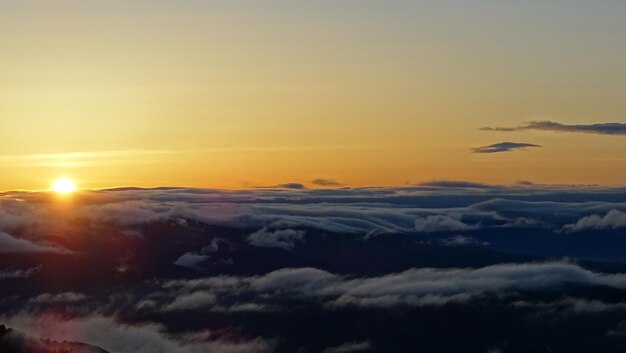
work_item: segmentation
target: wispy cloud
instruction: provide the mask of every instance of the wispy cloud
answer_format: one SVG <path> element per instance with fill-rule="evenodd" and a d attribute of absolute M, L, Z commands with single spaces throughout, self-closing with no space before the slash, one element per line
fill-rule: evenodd
<path fill-rule="evenodd" d="M 582 133 L 606 135 L 626 135 L 626 123 L 619 123 L 615 122 L 611 123 L 581 124 L 564 124 L 552 121 L 532 121 L 523 125 L 515 127 L 484 127 L 480 130 L 487 131 L 495 131 L 508 132 L 530 130 Z"/>
<path fill-rule="evenodd" d="M 314 185 L 325 187 L 341 187 L 346 185 L 344 184 L 336 181 L 332 179 L 328 179 L 318 178 L 310 182 Z"/>
<path fill-rule="evenodd" d="M 46 253 L 69 254 L 69 250 L 46 244 L 39 244 L 23 238 L 16 238 L 7 233 L 0 231 L 0 253 Z"/>
<path fill-rule="evenodd" d="M 307 188 L 304 184 L 295 182 L 288 182 L 290 183 L 285 183 L 281 184 L 266 186 L 254 186 L 254 188 L 261 189 L 284 189 L 303 190 Z"/>
<path fill-rule="evenodd" d="M 488 184 L 473 182 L 466 181 L 446 180 L 433 180 L 431 181 L 423 182 L 416 185 L 421 186 L 435 188 L 459 188 L 466 189 L 464 188 L 475 189 L 487 189 L 500 188 L 503 186 L 497 185 Z"/>
<path fill-rule="evenodd" d="M 372 344 L 368 341 L 364 341 L 360 342 L 347 342 L 335 347 L 330 347 L 324 350 L 323 353 L 347 353 L 367 351 L 371 350 L 373 348 Z"/>
<path fill-rule="evenodd" d="M 39 167 L 63 167 L 68 168 L 85 166 L 106 163 L 110 163 L 114 161 L 133 159 L 140 156 L 179 153 L 174 151 L 160 150 L 106 150 L 102 151 L 82 151 L 55 153 L 47 153 L 0 155 L 0 164 Z"/>
<path fill-rule="evenodd" d="M 543 147 L 535 144 L 526 143 L 508 142 L 502 142 L 490 145 L 474 148 L 471 150 L 475 153 L 490 153 L 509 152 L 519 150 L 523 150 L 527 148 L 534 147 Z"/>
<path fill-rule="evenodd" d="M 35 268 L 23 269 L 25 270 L 19 269 L 14 269 L 0 270 L 0 279 L 11 279 L 24 278 L 28 277 L 37 272 L 42 268 L 38 267 L 33 267 Z"/>

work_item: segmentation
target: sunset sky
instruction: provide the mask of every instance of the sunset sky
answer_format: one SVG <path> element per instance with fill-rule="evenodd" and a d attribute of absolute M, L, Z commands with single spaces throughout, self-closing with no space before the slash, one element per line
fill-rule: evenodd
<path fill-rule="evenodd" d="M 126 185 L 243 188 L 298 182 L 314 187 L 312 180 L 323 179 L 350 186 L 390 186 L 439 179 L 511 184 L 521 180 L 546 183 L 626 185 L 626 64 L 626 2 L 617 0 L 478 1 L 361 0 L 275 1 L 53 0 L 0 1 L 0 189 L 45 189 L 59 176 L 71 178 L 84 188 L 100 188 Z"/>

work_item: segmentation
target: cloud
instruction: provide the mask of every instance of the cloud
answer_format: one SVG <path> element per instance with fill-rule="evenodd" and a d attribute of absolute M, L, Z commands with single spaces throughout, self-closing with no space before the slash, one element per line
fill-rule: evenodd
<path fill-rule="evenodd" d="M 128 250 L 147 249 L 148 257 L 138 254 L 136 262 L 151 261 L 153 252 L 159 252 L 163 230 L 176 239 L 176 245 L 166 249 L 156 265 L 167 270 L 167 276 L 190 276 L 196 278 L 170 281 L 148 271 L 149 281 L 114 287 L 98 296 L 83 287 L 64 288 L 60 291 L 76 290 L 76 301 L 70 293 L 33 293 L 33 300 L 6 297 L 2 305 L 28 305 L 34 317 L 54 301 L 71 310 L 60 327 L 85 328 L 79 338 L 117 352 L 144 351 L 198 352 L 213 351 L 238 352 L 259 351 L 272 346 L 272 339 L 241 336 L 246 328 L 232 327 L 246 313 L 255 312 L 254 316 L 290 315 L 304 307 L 343 313 L 354 308 L 397 308 L 400 313 L 407 307 L 465 305 L 472 301 L 491 303 L 495 300 L 521 300 L 529 291 L 532 298 L 549 298 L 533 292 L 572 287 L 572 283 L 626 289 L 625 276 L 593 272 L 571 263 L 506 264 L 479 268 L 451 268 L 447 269 L 394 267 L 394 273 L 385 274 L 368 269 L 351 274 L 322 257 L 310 259 L 308 251 L 317 235 L 331 242 L 343 232 L 355 234 L 341 239 L 362 239 L 368 233 L 402 233 L 397 238 L 412 244 L 426 238 L 433 244 L 469 245 L 486 239 L 495 245 L 503 231 L 497 227 L 543 227 L 558 231 L 565 225 L 576 225 L 581 219 L 595 215 L 602 220 L 612 211 L 626 213 L 625 189 L 584 186 L 557 186 L 530 184 L 519 186 L 493 185 L 459 181 L 434 181 L 417 185 L 389 188 L 317 189 L 263 189 L 230 191 L 209 189 L 170 188 L 143 189 L 131 188 L 80 192 L 60 213 L 49 195 L 42 193 L 0 193 L 0 229 L 14 241 L 19 240 L 39 246 L 56 248 L 55 241 L 75 251 L 80 241 L 103 235 L 108 239 L 96 251 L 102 250 L 102 258 Z M 211 260 L 234 258 L 238 264 L 257 260 L 255 250 L 241 241 L 288 250 L 306 238 L 307 246 L 302 246 L 303 253 L 284 254 L 284 266 L 316 266 L 307 268 L 288 268 L 263 274 L 263 266 L 228 267 L 226 271 L 207 267 L 204 273 L 172 269 L 170 263 L 194 267 L 211 255 Z M 229 333 L 203 337 L 194 333 L 198 322 L 190 319 L 188 327 L 178 327 L 177 318 L 203 318 L 210 313 L 225 320 Z M 590 300 L 564 303 L 577 313 L 603 312 L 624 306 Z M 374 337 L 347 337 L 338 341 L 327 341 L 317 350 L 345 348 L 369 338 L 376 344 Z M 378 240 L 358 242 L 357 247 L 376 250 Z M 6 278 L 18 278 L 28 274 L 6 269 Z M 543 234 L 524 228 L 518 238 Z M 425 232 L 448 230 L 445 234 L 413 234 L 418 231 Z M 129 235 L 128 230 L 144 230 L 140 237 Z M 142 320 L 161 320 L 173 328 Z M 480 228 L 491 228 L 483 232 L 461 233 Z M 92 295 L 82 302 L 79 291 Z M 240 336 L 231 340 L 230 331 Z M 17 317 L 7 311 L 4 317 Z M 112 242 L 120 246 L 108 248 Z M 440 249 L 446 252 L 463 250 Z"/>
<path fill-rule="evenodd" d="M 626 337 L 626 321 L 623 321 L 618 324 L 616 328 L 607 331 L 606 335 L 609 337 Z"/>
<path fill-rule="evenodd" d="M 286 183 L 269 186 L 258 186 L 255 188 L 264 189 L 286 189 L 301 190 L 305 190 L 306 188 L 305 184 L 293 182 L 291 183 Z"/>
<path fill-rule="evenodd" d="M 565 297 L 546 302 L 542 301 L 537 301 L 517 300 L 511 303 L 512 307 L 525 308 L 536 308 L 549 315 L 579 315 L 603 313 L 604 312 L 626 311 L 626 302 L 606 302 L 601 300 L 572 297 Z"/>
<path fill-rule="evenodd" d="M 111 165 L 112 163 L 127 162 L 129 158 L 141 156 L 174 154 L 179 152 L 161 150 L 110 150 L 108 151 L 86 151 L 59 153 L 37 154 L 7 155 L 0 155 L 0 164 L 5 164 L 22 166 L 49 167 L 59 167 L 63 168 L 82 167 L 96 165 Z"/>
<path fill-rule="evenodd" d="M 502 142 L 490 145 L 474 148 L 471 150 L 475 153 L 493 153 L 506 152 L 510 152 L 518 150 L 524 150 L 530 147 L 543 147 L 535 144 L 526 143 L 508 142 Z"/>
<path fill-rule="evenodd" d="M 429 269 L 413 269 L 401 273 L 387 275 L 382 277 L 348 281 L 339 298 L 333 302 L 337 305 L 378 306 L 407 305 L 441 305 L 451 302 L 463 302 L 485 293 L 499 293 L 518 290 L 543 290 L 560 286 L 570 282 L 589 285 L 605 285 L 626 288 L 626 275 L 608 275 L 591 272 L 576 265 L 564 263 L 545 263 L 543 264 L 504 264 L 475 269 L 449 269 L 445 270 Z"/>
<path fill-rule="evenodd" d="M 218 306 L 212 308 L 212 312 L 235 313 L 241 313 L 262 312 L 268 312 L 273 311 L 273 308 L 267 305 L 258 304 L 254 303 L 237 303 L 230 306 L 224 306 L 226 307 Z"/>
<path fill-rule="evenodd" d="M 335 347 L 330 347 L 324 350 L 323 353 L 344 353 L 359 352 L 366 351 L 374 349 L 372 345 L 369 341 L 362 341 L 360 342 L 347 342 Z"/>
<path fill-rule="evenodd" d="M 267 353 L 273 351 L 274 342 L 260 338 L 246 339 L 242 337 L 236 340 L 230 341 L 213 337 L 209 334 L 187 335 L 177 335 L 169 334 L 163 325 L 152 323 L 127 324 L 121 323 L 114 318 L 97 314 L 83 317 L 70 317 L 66 315 L 48 314 L 35 315 L 24 312 L 14 315 L 1 317 L 2 322 L 13 328 L 38 338 L 52 338 L 56 340 L 77 341 L 99 346 L 112 352 L 125 353 L 201 353 L 209 352 L 222 353 Z"/>
<path fill-rule="evenodd" d="M 303 184 L 299 183 L 286 183 L 284 184 L 280 184 L 275 186 L 275 187 L 289 189 L 294 189 L 299 190 L 306 189 L 306 188 Z"/>
<path fill-rule="evenodd" d="M 576 314 L 597 313 L 604 312 L 614 312 L 618 310 L 626 310 L 626 303 L 622 302 L 618 303 L 607 303 L 602 301 L 596 300 L 591 300 L 576 298 L 565 298 L 551 304 L 553 306 L 565 306 L 567 309 L 569 311 Z"/>
<path fill-rule="evenodd" d="M 198 268 L 198 265 L 209 258 L 211 256 L 189 252 L 180 256 L 174 263 L 174 265 L 185 267 L 193 269 Z"/>
<path fill-rule="evenodd" d="M 561 229 L 565 225 L 575 223 L 581 218 L 595 214 L 603 214 L 613 209 L 626 213 L 626 189 L 594 186 L 541 185 L 531 184 L 509 186 L 484 184 L 464 181 L 435 180 L 414 186 L 387 188 L 318 189 L 260 189 L 231 191 L 211 189 L 165 188 L 144 189 L 136 188 L 121 188 L 110 190 L 84 191 L 77 194 L 68 212 L 58 212 L 54 197 L 46 193 L 0 193 L 0 231 L 5 233 L 0 241 L 12 244 L 1 249 L 17 248 L 41 251 L 61 251 L 61 245 L 36 242 L 32 239 L 43 239 L 42 235 L 53 233 L 59 235 L 84 232 L 86 224 L 115 228 L 127 234 L 140 234 L 142 226 L 155 222 L 174 222 L 183 226 L 188 221 L 255 232 L 263 228 L 315 229 L 336 233 L 366 234 L 373 231 L 387 234 L 439 230 L 461 231 L 481 227 L 512 227 Z"/>
<path fill-rule="evenodd" d="M 247 241 L 252 245 L 259 247 L 272 248 L 280 248 L 289 251 L 293 250 L 297 242 L 300 242 L 304 241 L 304 236 L 306 232 L 302 230 L 284 229 L 276 230 L 272 231 L 264 227 L 264 228 L 251 234 L 247 237 Z"/>
<path fill-rule="evenodd" d="M 169 311 L 186 310 L 197 309 L 210 306 L 216 303 L 216 298 L 214 294 L 207 292 L 195 292 L 191 293 L 178 296 L 172 303 L 164 307 L 164 311 Z"/>
<path fill-rule="evenodd" d="M 39 295 L 36 297 L 29 300 L 29 302 L 33 303 L 42 304 L 69 304 L 73 303 L 82 302 L 88 299 L 88 296 L 82 293 L 69 292 L 54 294 L 46 293 Z"/>
<path fill-rule="evenodd" d="M 26 270 L 16 269 L 12 269 L 0 270 L 0 279 L 14 279 L 25 278 L 29 277 L 35 273 L 37 273 L 42 268 L 38 267 L 33 267 L 35 268 L 24 269 Z"/>
<path fill-rule="evenodd" d="M 312 181 L 310 182 L 314 185 L 325 187 L 341 187 L 346 185 L 342 183 L 340 183 L 332 179 L 325 179 L 319 178 Z"/>
<path fill-rule="evenodd" d="M 143 224 L 151 222 L 176 217 L 172 214 L 176 211 L 176 207 L 164 207 L 161 205 L 148 203 L 137 200 L 131 200 L 84 206 L 80 209 L 77 217 L 86 219 L 95 220 L 101 222 L 106 222 L 128 226 Z"/>
<path fill-rule="evenodd" d="M 626 135 L 626 123 L 614 123 L 580 124 L 566 124 L 550 121 L 532 121 L 523 125 L 515 127 L 485 127 L 480 129 L 484 131 L 502 131 L 507 132 L 514 131 L 535 130 L 561 132 L 573 132 L 606 135 Z"/>
<path fill-rule="evenodd" d="M 70 252 L 69 250 L 48 245 L 35 243 L 28 240 L 19 238 L 15 238 L 8 234 L 0 231 L 0 253 L 46 253 L 69 254 Z"/>
<path fill-rule="evenodd" d="M 450 214 L 446 215 L 432 215 L 415 219 L 415 231 L 420 232 L 430 232 L 453 231 L 465 231 L 479 228 L 479 224 L 470 225 L 463 222 L 460 215 L 456 214 Z"/>
<path fill-rule="evenodd" d="M 442 180 L 434 180 L 430 181 L 424 182 L 417 184 L 420 186 L 430 187 L 437 188 L 451 188 L 474 189 L 488 189 L 501 188 L 501 186 L 474 182 L 464 181 Z"/>
<path fill-rule="evenodd" d="M 626 227 L 626 213 L 618 210 L 610 210 L 605 216 L 597 215 L 592 215 L 584 217 L 579 220 L 574 224 L 564 225 L 563 230 L 567 232 L 575 232 L 587 230 L 601 230 L 610 229 L 612 230 Z"/>
<path fill-rule="evenodd" d="M 455 236 L 447 238 L 442 239 L 438 241 L 439 244 L 447 246 L 471 246 L 490 245 L 487 243 L 478 241 L 476 238 L 460 235 L 455 235 Z"/>
<path fill-rule="evenodd" d="M 169 290 L 173 302 L 165 306 L 171 310 L 223 307 L 229 301 L 243 301 L 255 298 L 255 304 L 272 303 L 277 306 L 289 299 L 306 299 L 335 307 L 352 306 L 375 307 L 391 307 L 400 305 L 419 306 L 438 306 L 450 303 L 463 303 L 490 293 L 503 294 L 518 291 L 538 291 L 557 288 L 572 283 L 591 286 L 604 285 L 626 290 L 626 274 L 605 274 L 590 271 L 571 263 L 554 262 L 548 263 L 502 264 L 478 268 L 456 268 L 450 269 L 418 268 L 377 277 L 354 278 L 334 274 L 314 268 L 281 269 L 262 276 L 240 277 L 212 277 L 201 279 L 168 281 L 163 284 L 163 288 Z"/>
<path fill-rule="evenodd" d="M 326 286 L 330 283 L 340 280 L 340 276 L 315 268 L 288 268 L 275 271 L 263 276 L 252 278 L 249 283 L 252 289 L 259 292 L 281 292 L 285 290 L 291 290 L 304 294 L 309 293 L 313 295 L 325 292 Z"/>
<path fill-rule="evenodd" d="M 595 214 L 608 212 L 613 209 L 623 210 L 626 211 L 626 204 L 621 202 L 617 203 L 592 201 L 586 201 L 574 202 L 579 197 L 576 195 L 570 195 L 570 202 L 538 201 L 527 201 L 511 199 L 496 198 L 483 202 L 472 205 L 468 208 L 478 211 L 494 213 L 496 218 L 508 222 L 499 226 L 510 226 L 516 223 L 521 223 L 525 229 L 534 222 L 538 228 L 544 227 L 551 227 L 555 230 L 560 230 L 563 225 L 577 222 L 582 217 Z"/>

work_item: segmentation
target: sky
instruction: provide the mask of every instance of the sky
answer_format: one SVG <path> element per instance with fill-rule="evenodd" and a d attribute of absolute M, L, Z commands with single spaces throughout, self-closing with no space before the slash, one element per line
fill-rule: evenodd
<path fill-rule="evenodd" d="M 236 189 L 296 182 L 313 187 L 312 180 L 321 179 L 351 186 L 402 186 L 429 180 L 469 180 L 487 183 L 514 183 L 523 179 L 541 183 L 624 185 L 626 162 L 626 49 L 624 45 L 626 2 L 615 0 L 582 1 L 560 0 L 534 1 L 423 1 L 415 0 L 223 1 L 101 0 L 79 1 L 20 0 L 0 3 L 0 189 L 47 189 L 53 179 L 66 175 L 85 188 L 171 185 Z"/>

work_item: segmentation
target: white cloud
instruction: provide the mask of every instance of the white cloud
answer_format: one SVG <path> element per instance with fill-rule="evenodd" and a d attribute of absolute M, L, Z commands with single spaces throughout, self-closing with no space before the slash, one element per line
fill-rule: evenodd
<path fill-rule="evenodd" d="M 526 264 L 503 264 L 480 268 L 450 269 L 419 268 L 378 277 L 362 278 L 353 278 L 337 275 L 313 268 L 282 269 L 262 276 L 244 277 L 230 277 L 224 276 L 185 281 L 170 281 L 163 284 L 165 289 L 174 289 L 175 296 L 172 303 L 165 308 L 194 308 L 201 303 L 202 307 L 220 306 L 223 301 L 236 300 L 240 295 L 253 294 L 258 298 L 265 300 L 292 298 L 307 299 L 326 303 L 331 306 L 344 306 L 349 305 L 386 307 L 400 305 L 423 306 L 441 305 L 451 302 L 464 302 L 488 293 L 502 293 L 520 290 L 543 290 L 557 287 L 570 283 L 577 283 L 583 285 L 603 285 L 626 289 L 626 274 L 605 274 L 593 272 L 571 263 L 528 263 Z"/>
<path fill-rule="evenodd" d="M 199 264 L 209 258 L 211 256 L 189 252 L 180 256 L 174 263 L 176 265 L 193 269 L 197 268 Z"/>
<path fill-rule="evenodd" d="M 45 244 L 34 243 L 34 242 L 25 239 L 19 238 L 15 238 L 8 234 L 0 231 L 0 253 L 54 253 L 65 254 L 70 252 L 69 250 Z"/>
<path fill-rule="evenodd" d="M 567 232 L 575 232 L 587 230 L 593 230 L 616 229 L 626 227 L 626 213 L 616 210 L 611 210 L 603 216 L 597 215 L 592 215 L 581 218 L 574 224 L 564 225 L 563 230 Z"/>

